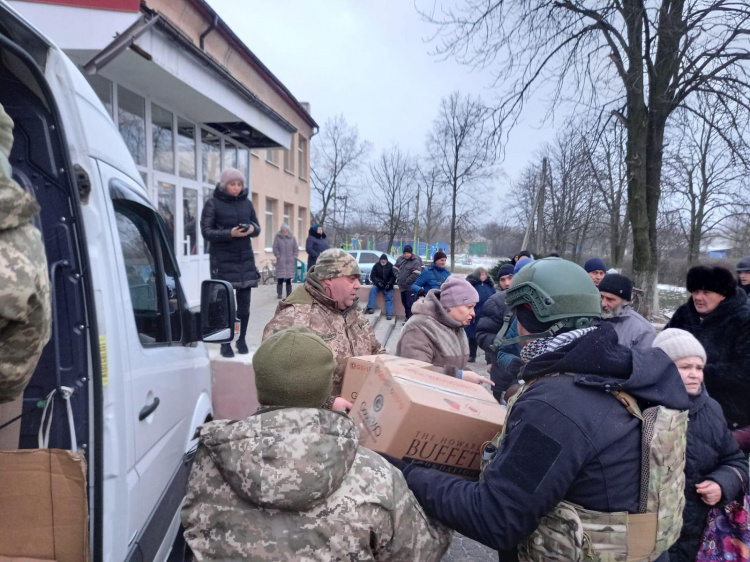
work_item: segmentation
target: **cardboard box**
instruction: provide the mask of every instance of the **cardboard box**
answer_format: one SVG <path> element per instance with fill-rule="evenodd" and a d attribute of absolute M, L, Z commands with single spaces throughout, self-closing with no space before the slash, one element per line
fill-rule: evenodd
<path fill-rule="evenodd" d="M 0 511 L 2 518 L 0 537 L 0 555 L 12 558 L 26 558 L 67 562 L 87 562 L 90 558 L 85 460 L 82 454 L 60 449 L 27 449 L 29 450 L 0 451 Z"/>
<path fill-rule="evenodd" d="M 501 431 L 507 410 L 498 404 L 490 392 L 479 385 L 402 363 L 376 361 L 371 375 L 360 391 L 350 414 L 359 428 L 361 445 L 405 460 L 475 480 L 479 475 L 482 445 Z"/>
<path fill-rule="evenodd" d="M 432 366 L 427 362 L 390 355 L 380 354 L 381 355 L 358 356 L 350 358 L 347 364 L 342 385 L 341 396 L 347 400 L 353 401 L 356 400 L 358 393 L 373 370 L 375 362 L 378 359 L 386 363 L 399 362 L 431 370 Z"/>

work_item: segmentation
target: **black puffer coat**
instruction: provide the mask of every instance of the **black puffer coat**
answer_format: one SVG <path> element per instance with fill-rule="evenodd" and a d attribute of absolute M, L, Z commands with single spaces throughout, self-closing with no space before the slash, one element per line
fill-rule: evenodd
<path fill-rule="evenodd" d="M 497 334 L 503 326 L 505 316 L 507 312 L 507 307 L 505 301 L 506 291 L 501 291 L 488 298 L 483 307 L 482 315 L 477 324 L 475 336 L 479 346 L 486 354 L 486 359 L 491 364 L 490 373 L 491 380 L 496 384 L 493 388 L 493 394 L 499 402 L 507 389 L 517 381 L 517 376 L 522 364 L 520 358 L 509 365 L 510 370 L 497 362 L 497 352 L 493 352 L 490 348 Z"/>
<path fill-rule="evenodd" d="M 717 308 L 702 319 L 695 308 L 692 297 L 677 310 L 666 328 L 680 328 L 690 332 L 702 343 L 707 355 L 707 360 L 704 370 L 704 382 L 710 396 L 720 404 L 731 430 L 750 425 L 750 344 L 750 311 L 744 291 L 738 288 L 735 294 L 722 301 Z"/>
<path fill-rule="evenodd" d="M 683 526 L 679 540 L 669 550 L 670 562 L 694 562 L 699 548 L 702 534 L 710 507 L 702 501 L 694 486 L 706 480 L 713 480 L 722 487 L 721 505 L 738 498 L 742 489 L 742 484 L 733 467 L 741 474 L 747 487 L 748 462 L 728 428 L 719 404 L 704 392 L 699 395 L 690 397 L 690 403 L 685 471 L 686 475 L 686 503 L 683 513 Z"/>
<path fill-rule="evenodd" d="M 217 185 L 212 198 L 205 202 L 201 218 L 201 233 L 209 244 L 211 278 L 229 281 L 235 289 L 240 289 L 255 286 L 259 277 L 255 262 L 250 238 L 258 236 L 261 231 L 254 207 L 248 197 L 248 191 L 245 187 L 238 196 L 231 196 Z M 240 224 L 251 224 L 255 229 L 251 236 L 232 238 L 230 230 Z"/>
<path fill-rule="evenodd" d="M 381 265 L 380 260 L 372 268 L 370 278 L 373 284 L 383 289 L 387 287 L 389 291 L 392 290 L 396 282 L 396 272 L 393 265 L 388 260 L 385 266 Z"/>
<path fill-rule="evenodd" d="M 319 234 L 316 229 L 310 227 L 306 244 L 306 251 L 308 255 L 308 271 L 315 265 L 320 254 L 329 248 L 329 244 L 325 233 Z"/>

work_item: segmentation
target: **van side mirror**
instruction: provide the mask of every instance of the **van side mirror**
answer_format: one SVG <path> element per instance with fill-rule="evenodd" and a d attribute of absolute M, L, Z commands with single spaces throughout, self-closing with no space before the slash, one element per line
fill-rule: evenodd
<path fill-rule="evenodd" d="M 200 333 L 200 339 L 205 342 L 220 343 L 231 342 L 234 336 L 234 329 L 236 310 L 233 286 L 228 282 L 220 280 L 203 280 L 201 290 Z"/>

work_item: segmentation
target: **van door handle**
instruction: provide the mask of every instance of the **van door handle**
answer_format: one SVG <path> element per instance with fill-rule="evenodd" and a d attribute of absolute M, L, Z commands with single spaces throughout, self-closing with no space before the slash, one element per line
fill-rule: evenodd
<path fill-rule="evenodd" d="M 160 401 L 158 397 L 154 397 L 153 401 L 151 404 L 144 406 L 141 410 L 139 414 L 139 421 L 142 421 L 154 412 L 159 405 Z"/>

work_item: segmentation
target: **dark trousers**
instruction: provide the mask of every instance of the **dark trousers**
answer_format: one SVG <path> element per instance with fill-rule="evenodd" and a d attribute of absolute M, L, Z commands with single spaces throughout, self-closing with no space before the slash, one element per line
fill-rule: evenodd
<path fill-rule="evenodd" d="M 251 287 L 236 290 L 236 316 L 240 321 L 240 332 L 237 341 L 244 341 L 249 321 L 251 296 Z"/>
<path fill-rule="evenodd" d="M 405 314 L 407 321 L 412 315 L 412 306 L 416 300 L 416 295 L 409 289 L 400 291 L 401 300 L 405 310 Z"/>
<path fill-rule="evenodd" d="M 470 354 L 469 355 L 470 358 L 476 358 L 478 343 L 476 339 L 476 338 L 471 337 L 473 338 L 468 338 Z"/>
<path fill-rule="evenodd" d="M 286 284 L 286 295 L 287 297 L 291 294 L 292 290 L 292 278 L 277 278 L 277 296 L 282 297 L 282 288 L 285 282 Z"/>

